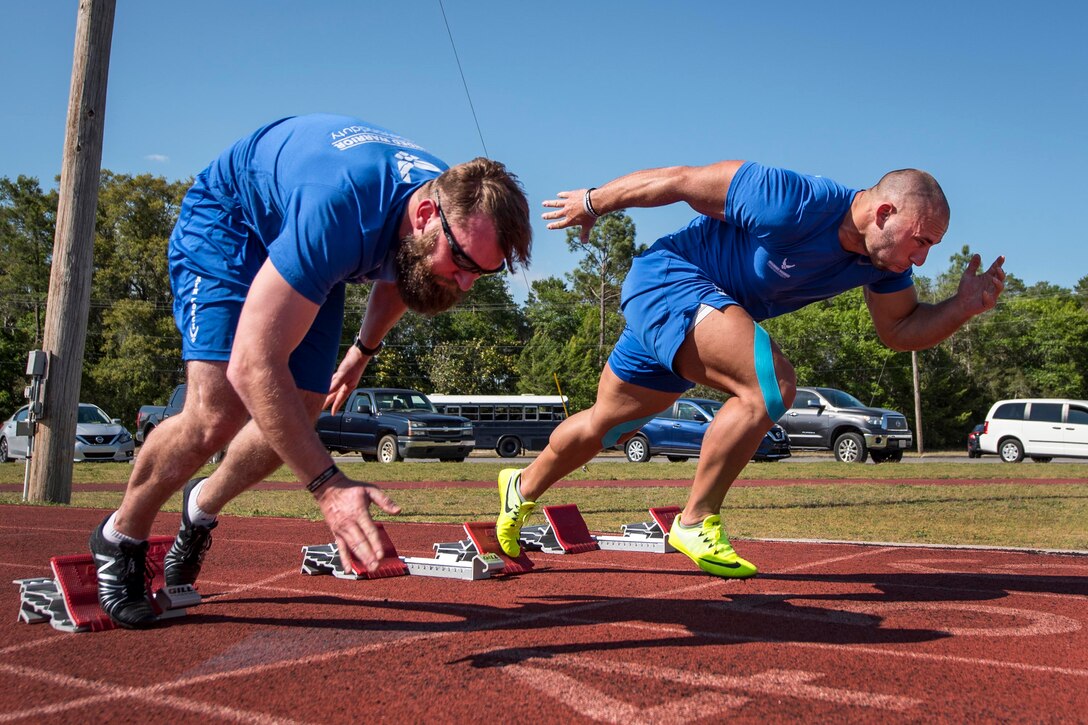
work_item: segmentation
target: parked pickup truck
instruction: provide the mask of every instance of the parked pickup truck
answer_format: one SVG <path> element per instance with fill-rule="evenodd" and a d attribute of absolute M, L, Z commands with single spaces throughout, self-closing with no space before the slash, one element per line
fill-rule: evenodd
<path fill-rule="evenodd" d="M 336 414 L 322 413 L 316 424 L 317 433 L 328 450 L 335 452 L 359 451 L 365 460 L 389 463 L 406 458 L 437 458 L 443 461 L 463 461 L 475 445 L 472 423 L 466 418 L 436 413 L 429 399 L 422 393 L 414 390 L 387 388 L 360 388 L 352 392 L 342 412 Z"/>
<path fill-rule="evenodd" d="M 870 455 L 875 463 L 902 461 L 904 450 L 912 447 L 913 437 L 904 415 L 888 409 L 868 407 L 848 393 L 837 389 L 817 387 L 799 387 L 792 407 L 777 422 L 788 432 L 791 448 L 832 450 L 838 461 L 864 463 Z"/>
<path fill-rule="evenodd" d="M 180 413 L 185 402 L 187 384 L 180 384 L 173 390 L 165 406 L 142 405 L 138 411 L 136 420 L 135 437 L 136 442 L 142 445 L 153 430 L 167 418 Z M 222 461 L 226 448 L 217 452 L 209 459 L 209 463 L 217 464 Z"/>
<path fill-rule="evenodd" d="M 162 406 L 146 405 L 140 407 L 137 414 L 135 430 L 135 438 L 138 444 L 142 444 L 146 439 L 147 435 L 159 425 L 165 419 L 180 412 L 184 406 L 186 391 L 186 384 L 181 384 L 174 389 L 166 405 Z"/>

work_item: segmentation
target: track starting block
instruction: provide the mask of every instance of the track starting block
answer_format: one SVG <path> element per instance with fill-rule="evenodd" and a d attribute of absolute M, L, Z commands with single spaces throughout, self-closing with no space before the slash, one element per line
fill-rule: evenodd
<path fill-rule="evenodd" d="M 544 506 L 543 511 L 547 520 L 546 524 L 523 527 L 519 541 L 526 548 L 550 554 L 580 553 L 597 549 L 666 553 L 677 551 L 668 542 L 668 534 L 674 518 L 682 511 L 679 507 L 658 507 L 649 509 L 652 520 L 624 525 L 621 529 L 621 535 L 591 534 L 576 504 Z"/>
<path fill-rule="evenodd" d="M 343 572 L 335 544 L 303 547 L 302 573 L 311 575 L 328 574 L 349 579 L 378 578 L 384 576 L 410 575 L 469 580 L 481 580 L 504 574 L 522 573 L 531 569 L 533 564 L 524 554 L 516 558 L 511 558 L 502 552 L 494 533 L 494 523 L 472 522 L 464 524 L 467 539 L 454 542 L 434 544 L 435 557 L 399 557 L 391 541 L 379 524 L 387 556 L 376 573 Z"/>
<path fill-rule="evenodd" d="M 620 536 L 602 534 L 594 537 L 600 549 L 664 553 L 670 553 L 678 551 L 668 543 L 670 529 L 674 519 L 682 510 L 676 506 L 650 508 L 651 521 L 622 525 Z"/>
<path fill-rule="evenodd" d="M 102 631 L 113 629 L 117 626 L 102 610 L 97 600 L 97 571 L 90 553 L 52 557 L 49 562 L 55 576 L 13 580 L 20 588 L 20 609 L 18 620 L 27 623 L 49 622 L 55 629 L 68 632 Z M 172 536 L 151 537 L 147 557 L 147 566 L 154 574 L 150 587 L 153 605 L 161 619 L 183 616 L 187 607 L 200 604 L 200 596 L 191 585 L 166 587 L 163 576 L 163 561 L 174 539 Z"/>
<path fill-rule="evenodd" d="M 544 506 L 542 510 L 548 523 L 540 525 L 523 527 L 519 541 L 524 547 L 550 554 L 580 553 L 598 549 L 598 543 L 591 534 L 576 504 Z"/>
<path fill-rule="evenodd" d="M 360 570 L 353 564 L 353 571 L 344 571 L 338 549 L 335 543 L 302 547 L 303 561 L 301 570 L 303 574 L 311 575 L 332 574 L 338 578 L 351 579 L 375 579 L 407 575 L 409 571 L 404 562 L 398 555 L 395 546 L 382 525 L 376 522 L 380 540 L 385 554 L 375 571 Z"/>

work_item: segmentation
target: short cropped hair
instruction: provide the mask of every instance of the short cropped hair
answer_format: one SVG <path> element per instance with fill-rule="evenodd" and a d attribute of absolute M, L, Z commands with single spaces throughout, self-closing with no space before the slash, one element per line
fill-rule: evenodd
<path fill-rule="evenodd" d="M 884 175 L 872 189 L 877 196 L 891 199 L 900 204 L 914 205 L 920 208 L 943 216 L 947 219 L 950 213 L 949 203 L 940 185 L 932 175 L 922 170 L 908 168 L 892 171 Z"/>
<path fill-rule="evenodd" d="M 482 213 L 492 220 L 508 267 L 514 269 L 515 263 L 526 268 L 530 262 L 532 235 L 527 198 L 517 176 L 507 170 L 504 164 L 484 157 L 478 157 L 470 161 L 451 167 L 433 181 L 440 194 L 444 211 L 451 221 L 462 222 L 473 214 Z"/>

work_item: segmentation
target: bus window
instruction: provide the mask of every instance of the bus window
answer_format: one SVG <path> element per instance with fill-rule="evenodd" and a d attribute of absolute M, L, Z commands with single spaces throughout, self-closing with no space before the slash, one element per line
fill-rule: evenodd
<path fill-rule="evenodd" d="M 494 406 L 480 406 L 479 411 L 479 421 L 492 421 L 495 419 Z"/>
<path fill-rule="evenodd" d="M 537 406 L 525 406 L 523 412 L 523 419 L 527 421 L 535 421 L 539 419 L 538 410 Z"/>

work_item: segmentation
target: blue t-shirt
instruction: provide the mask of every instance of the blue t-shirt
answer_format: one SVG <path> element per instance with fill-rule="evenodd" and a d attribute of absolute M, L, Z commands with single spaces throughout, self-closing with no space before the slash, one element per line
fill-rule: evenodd
<path fill-rule="evenodd" d="M 318 305 L 338 283 L 395 279 L 394 256 L 399 243 L 397 232 L 407 200 L 419 186 L 443 172 L 448 165 L 415 143 L 395 133 L 356 118 L 324 113 L 282 119 L 267 125 L 228 148 L 197 178 L 227 209 L 239 210 L 251 232 L 244 249 L 227 252 L 227 263 L 241 267 L 251 278 L 267 257 L 293 289 Z M 183 250 L 189 256 L 217 255 L 221 265 L 225 252 L 205 245 Z"/>
<path fill-rule="evenodd" d="M 726 222 L 702 215 L 681 230 L 657 241 L 652 249 L 666 249 L 698 266 L 757 321 L 775 317 L 862 285 L 877 293 L 891 293 L 913 285 L 911 269 L 901 273 L 879 270 L 872 265 L 868 257 L 842 250 L 837 231 L 857 192 L 831 180 L 746 162 L 735 174 L 728 191 L 724 212 Z"/>

